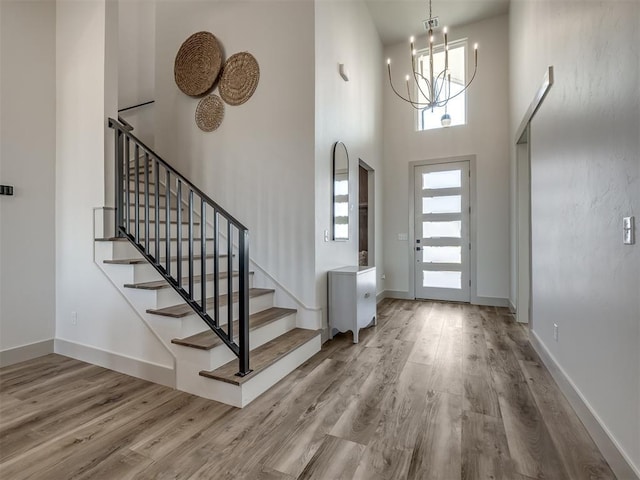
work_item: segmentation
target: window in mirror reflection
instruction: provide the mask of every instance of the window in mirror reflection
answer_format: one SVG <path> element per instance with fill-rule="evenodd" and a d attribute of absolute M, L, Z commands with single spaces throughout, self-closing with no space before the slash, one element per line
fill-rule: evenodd
<path fill-rule="evenodd" d="M 349 159 L 346 147 L 342 142 L 336 142 L 333 147 L 333 203 L 332 207 L 333 225 L 333 240 L 345 241 L 349 239 L 349 203 L 350 199 L 349 184 Z"/>

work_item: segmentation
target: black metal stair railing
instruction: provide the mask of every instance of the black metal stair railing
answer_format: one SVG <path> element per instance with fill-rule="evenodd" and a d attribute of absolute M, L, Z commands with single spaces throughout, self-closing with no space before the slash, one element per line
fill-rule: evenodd
<path fill-rule="evenodd" d="M 239 377 L 250 373 L 249 362 L 249 235 L 248 229 L 133 135 L 130 126 L 110 118 L 109 125 L 115 132 L 115 162 L 116 236 L 127 238 L 205 323 L 239 358 Z M 237 342 L 234 338 L 234 304 L 237 296 L 238 308 Z M 237 268 L 238 290 L 233 290 L 234 268 Z M 226 295 L 226 320 L 220 317 Z M 221 273 L 221 262 L 226 262 L 226 274 Z M 198 279 L 200 284 L 196 289 Z"/>

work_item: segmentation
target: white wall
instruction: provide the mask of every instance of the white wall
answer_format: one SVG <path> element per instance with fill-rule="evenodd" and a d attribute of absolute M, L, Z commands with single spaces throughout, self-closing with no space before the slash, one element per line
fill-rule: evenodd
<path fill-rule="evenodd" d="M 250 229 L 250 256 L 309 306 L 316 306 L 314 211 L 314 7 L 311 1 L 235 1 L 162 1 L 156 6 L 156 150 L 165 159 Z M 224 121 L 216 131 L 209 133 L 201 132 L 195 124 L 194 115 L 198 100 L 181 93 L 174 81 L 174 59 L 182 43 L 192 34 L 204 30 L 213 33 L 221 43 L 227 56 L 245 50 L 254 55 L 260 66 L 260 80 L 252 99 L 240 106 L 226 106 Z"/>
<path fill-rule="evenodd" d="M 55 214 L 54 209 L 55 187 L 55 65 L 55 3 L 46 1 L 1 1 L 0 7 L 0 183 L 14 186 L 14 197 L 0 196 L 0 352 L 7 353 L 1 360 L 12 361 L 26 358 L 8 355 L 8 350 L 52 339 L 54 335 L 55 290 L 54 286 L 55 264 Z M 36 355 L 47 351 L 33 351 Z"/>
<path fill-rule="evenodd" d="M 318 300 L 326 307 L 327 271 L 333 268 L 358 264 L 358 163 L 360 158 L 375 170 L 375 211 L 376 215 L 375 260 L 379 272 L 382 265 L 382 112 L 382 74 L 384 66 L 382 55 L 382 46 L 366 5 L 362 2 L 322 1 L 316 3 L 315 13 L 316 43 L 315 79 L 316 85 L 315 136 L 315 251 Z M 328 230 L 331 239 L 332 147 L 337 140 L 344 142 L 349 152 L 350 166 L 350 197 L 351 201 L 349 242 L 324 242 L 324 231 Z M 341 63 L 345 64 L 350 74 L 350 79 L 346 83 L 339 75 L 337 66 Z M 378 291 L 384 290 L 378 275 Z"/>
<path fill-rule="evenodd" d="M 622 216 L 640 215 L 640 73 L 638 47 L 640 43 L 640 4 L 634 1 L 592 2 L 588 1 L 519 1 L 511 3 L 511 90 L 512 94 L 511 127 L 513 135 L 549 64 L 554 66 L 555 83 L 532 123 L 532 224 L 533 326 L 535 335 L 546 349 L 640 476 L 640 245 L 626 246 L 622 244 Z M 553 323 L 560 325 L 558 342 L 553 339 Z"/>
<path fill-rule="evenodd" d="M 118 108 L 122 109 L 153 100 L 155 96 L 155 16 L 156 2 L 152 0 L 118 0 Z M 154 106 L 152 104 L 119 114 L 135 128 L 134 134 L 146 144 L 153 147 L 154 141 Z"/>
<path fill-rule="evenodd" d="M 476 155 L 476 180 L 477 196 L 475 203 L 477 222 L 476 250 L 477 266 L 477 296 L 489 301 L 505 302 L 509 295 L 509 183 L 508 66 L 508 16 L 500 16 L 463 27 L 450 29 L 449 40 L 468 38 L 468 58 L 471 71 L 473 67 L 473 42 L 479 43 L 479 62 L 478 73 L 467 94 L 467 125 L 419 132 L 415 128 L 414 111 L 410 106 L 395 96 L 388 85 L 385 71 L 384 104 L 384 157 L 385 161 L 384 184 L 385 203 L 384 218 L 384 269 L 387 291 L 398 295 L 409 294 L 409 248 L 413 248 L 413 240 L 398 240 L 398 233 L 409 233 L 409 202 L 413 200 L 409 185 L 409 162 L 465 155 Z M 385 57 L 392 58 L 394 75 L 399 75 L 393 82 L 404 82 L 404 76 L 409 67 L 407 43 L 385 48 Z"/>
<path fill-rule="evenodd" d="M 103 0 L 81 1 L 57 1 L 56 8 L 56 133 L 56 339 L 65 340 L 59 344 L 67 347 L 73 344 L 89 347 L 61 351 L 68 354 L 75 352 L 106 352 L 116 357 L 124 357 L 173 368 L 173 358 L 146 327 L 94 262 L 93 239 L 94 208 L 105 205 L 106 189 L 112 190 L 105 166 L 114 164 L 110 157 L 104 160 L 114 135 L 106 127 L 107 116 L 114 115 L 117 108 L 117 64 L 111 57 L 117 50 L 117 11 L 112 10 L 117 4 Z M 77 325 L 71 324 L 71 312 L 77 312 Z M 118 368 L 107 363 L 107 367 Z"/>

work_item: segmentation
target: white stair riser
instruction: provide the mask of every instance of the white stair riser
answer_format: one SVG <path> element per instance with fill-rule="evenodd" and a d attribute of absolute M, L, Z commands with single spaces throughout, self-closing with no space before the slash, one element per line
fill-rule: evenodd
<path fill-rule="evenodd" d="M 94 244 L 96 259 L 105 260 L 109 260 L 133 258 L 137 258 L 139 254 L 136 248 L 128 241 L 96 241 Z"/>
<path fill-rule="evenodd" d="M 182 250 L 181 254 L 183 260 L 188 258 L 189 241 L 183 238 L 180 243 L 181 243 Z M 193 244 L 193 252 L 194 256 L 199 256 L 201 252 L 201 243 L 200 239 L 194 239 Z M 206 254 L 209 255 L 214 253 L 214 243 L 212 239 L 206 239 Z M 175 237 L 170 240 L 171 254 L 172 257 L 177 256 L 177 240 Z M 161 237 L 159 241 L 160 253 L 162 259 L 165 256 L 166 250 L 166 240 Z M 155 252 L 155 238 L 149 238 L 149 252 L 153 255 Z M 140 245 L 144 248 L 146 247 L 145 240 L 142 236 L 139 240 Z M 226 252 L 226 245 L 221 245 L 221 252 Z M 142 228 L 139 234 L 144 235 Z M 153 232 L 150 233 L 153 237 Z"/>
<path fill-rule="evenodd" d="M 163 222 L 166 220 L 166 210 L 162 205 L 158 210 L 160 221 Z M 145 207 L 142 203 L 138 208 L 138 212 L 139 219 L 144 219 L 146 214 Z M 155 221 L 155 207 L 153 203 L 151 203 L 149 209 L 149 219 Z M 170 214 L 170 221 L 176 221 L 178 211 L 174 209 L 169 210 Z M 135 215 L 135 205 L 131 204 L 129 208 L 130 219 L 133 219 Z M 184 209 L 182 212 L 183 218 L 187 218 Z"/>
<path fill-rule="evenodd" d="M 200 370 L 213 370 L 229 362 L 235 357 L 225 345 L 219 345 L 210 350 L 202 350 L 184 346 L 176 345 L 176 355 L 180 364 L 183 361 L 197 369 L 193 373 L 197 376 Z M 252 350 L 272 340 L 296 327 L 296 315 L 292 313 L 269 324 L 253 330 L 250 333 L 250 349 Z M 200 331 L 206 330 L 206 324 L 203 323 Z"/>
<path fill-rule="evenodd" d="M 178 225 L 174 219 L 169 225 L 170 238 L 177 239 Z M 167 229 L 167 225 L 162 216 L 159 224 L 160 236 L 157 238 L 165 239 Z M 154 218 L 150 216 L 151 220 L 149 223 L 149 238 L 156 238 L 156 224 Z M 181 237 L 184 238 L 188 237 L 189 227 L 188 220 L 186 223 L 184 216 L 181 223 Z M 144 216 L 141 216 L 138 220 L 139 236 L 142 238 L 145 234 L 145 227 Z M 128 224 L 128 231 L 133 234 L 134 234 L 136 222 L 132 216 Z M 194 223 L 193 229 L 194 237 L 201 237 L 200 225 Z M 205 231 L 206 238 L 213 238 L 213 233 L 211 229 Z M 221 240 L 221 244 L 226 243 Z"/>
<path fill-rule="evenodd" d="M 258 374 L 240 386 L 235 385 L 195 375 L 190 371 L 184 371 L 178 366 L 177 379 L 177 388 L 181 390 L 241 408 L 259 396 L 318 352 L 321 348 L 321 342 L 320 335 L 318 335 Z"/>
<path fill-rule="evenodd" d="M 149 299 L 152 306 L 147 308 L 162 308 L 178 304 L 183 302 L 182 297 L 171 287 L 167 286 L 166 288 L 151 290 L 138 289 L 146 292 L 150 292 Z M 201 286 L 200 282 L 194 282 L 194 298 L 198 301 L 201 297 Z M 207 288 L 207 298 L 212 297 L 214 292 L 214 285 L 213 281 L 206 282 Z M 227 293 L 227 283 L 225 278 L 219 285 L 219 293 L 222 295 Z M 239 281 L 237 276 L 233 280 L 232 291 L 237 291 L 239 287 Z M 253 275 L 249 276 L 249 288 L 252 288 L 252 279 Z M 181 286 L 188 292 L 188 285 L 185 284 Z"/>
<path fill-rule="evenodd" d="M 183 338 L 201 332 L 204 324 L 199 316 L 194 313 L 180 319 L 182 323 L 180 338 Z M 250 314 L 257 313 L 273 306 L 273 293 L 266 294 L 256 297 L 250 299 L 249 304 L 249 308 Z M 219 320 L 220 324 L 227 323 L 227 306 L 220 307 Z M 234 320 L 238 318 L 238 306 L 235 302 L 232 313 Z M 208 313 L 213 317 L 213 310 Z"/>

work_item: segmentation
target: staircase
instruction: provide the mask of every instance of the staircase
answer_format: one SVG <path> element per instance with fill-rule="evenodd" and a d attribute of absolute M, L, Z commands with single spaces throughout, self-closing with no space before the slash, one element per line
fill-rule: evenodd
<path fill-rule="evenodd" d="M 110 118 L 110 126 L 116 131 L 116 236 L 95 239 L 95 261 L 132 306 L 149 329 L 175 356 L 176 389 L 239 407 L 245 406 L 321 349 L 320 331 L 297 328 L 297 310 L 274 306 L 274 289 L 254 287 L 253 272 L 249 271 L 248 232 L 242 225 L 137 139 L 125 125 Z"/>

